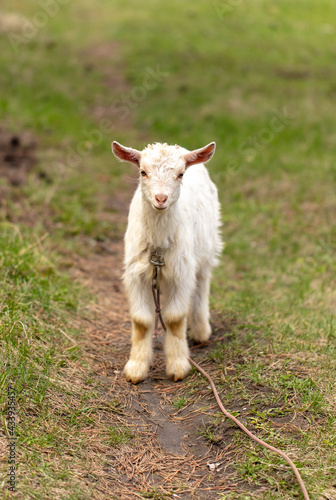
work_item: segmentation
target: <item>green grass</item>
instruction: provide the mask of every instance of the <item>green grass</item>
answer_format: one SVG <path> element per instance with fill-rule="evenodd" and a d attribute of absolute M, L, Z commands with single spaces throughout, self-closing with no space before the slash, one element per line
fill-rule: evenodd
<path fill-rule="evenodd" d="M 79 303 L 89 299 L 60 269 L 59 251 L 82 252 L 82 238 L 106 240 L 122 230 L 100 215 L 108 210 L 105 201 L 114 188 L 122 189 L 122 174 L 132 172 L 112 159 L 109 144 L 113 138 L 139 149 L 148 142 L 161 141 L 196 148 L 215 139 L 218 151 L 208 167 L 220 191 L 226 248 L 212 285 L 211 305 L 232 324 L 232 339 L 209 353 L 227 405 L 241 398 L 248 406 L 247 421 L 272 443 L 291 453 L 302 469 L 302 474 L 313 499 L 333 485 L 335 474 L 335 404 L 334 389 L 336 321 L 335 316 L 335 221 L 334 102 L 336 88 L 334 78 L 336 5 L 331 0 L 228 2 L 162 2 L 148 0 L 144 3 L 102 0 L 98 7 L 87 0 L 69 2 L 17 52 L 12 51 L 6 32 L 0 35 L 0 121 L 13 131 L 28 129 L 39 137 L 39 167 L 50 179 L 31 177 L 27 186 L 18 188 L 20 204 L 10 195 L 1 211 L 1 300 L 2 388 L 12 379 L 20 398 L 19 449 L 29 475 L 22 471 L 21 493 L 37 498 L 58 483 L 73 498 L 87 498 L 88 490 L 78 481 L 70 487 L 66 460 L 60 464 L 55 460 L 64 450 L 73 449 L 78 467 L 90 470 L 84 430 L 91 428 L 93 411 L 101 411 L 94 386 L 83 392 L 63 385 L 68 369 L 81 361 L 81 349 L 60 332 L 60 328 L 77 341 L 81 333 L 67 326 Z M 293 498 L 299 490 L 278 458 L 258 449 L 242 437 L 242 452 L 235 460 L 236 474 L 254 487 L 267 483 L 268 491 L 257 498 Z M 112 112 L 113 128 L 96 141 L 93 132 L 102 126 L 93 110 L 118 104 L 125 93 L 130 100 L 132 120 L 122 119 L 120 110 Z M 297 413 L 310 421 L 308 429 L 297 434 L 274 431 L 271 418 Z M 87 47 L 111 42 L 112 54 L 88 70 Z M 30 19 L 41 9 L 36 1 L 26 5 L 15 0 L 2 11 L 18 12 Z M 148 67 L 162 74 L 155 87 L 137 101 L 135 88 L 143 88 Z M 102 76 L 117 67 L 123 74 L 124 88 L 116 81 L 104 86 Z M 105 427 L 98 432 L 116 444 L 129 435 Z M 34 227 L 25 227 L 24 214 L 29 209 L 40 215 Z M 187 394 L 173 403 L 178 410 L 196 393 L 186 384 Z M 47 465 L 40 450 L 49 448 L 54 459 Z M 70 429 L 71 437 L 66 438 L 62 428 Z M 6 405 L 4 392 L 0 404 Z"/>
<path fill-rule="evenodd" d="M 96 443 L 93 447 L 90 440 L 95 414 L 112 415 L 118 411 L 119 402 L 101 402 L 97 384 L 88 383 L 84 386 L 76 386 L 71 378 L 71 374 L 83 355 L 81 347 L 77 342 L 80 332 L 69 325 L 69 315 L 76 311 L 78 304 L 85 296 L 69 278 L 57 270 L 58 258 L 38 236 L 15 225 L 3 222 L 1 226 L 1 327 L 1 391 L 0 404 L 4 411 L 2 415 L 4 420 L 7 406 L 7 389 L 8 385 L 14 386 L 15 395 L 17 447 L 16 454 L 19 491 L 25 498 L 44 498 L 52 491 L 56 496 L 64 487 L 68 490 L 70 483 L 72 493 L 78 498 L 88 498 L 91 489 L 77 481 L 70 472 L 73 467 L 89 471 L 95 461 L 93 453 L 102 436 L 110 433 L 110 419 L 96 427 Z M 2 477 L 6 478 L 7 469 L 5 462 L 1 468 Z"/>
<path fill-rule="evenodd" d="M 172 406 L 178 410 L 182 409 L 183 408 L 189 403 L 187 398 L 184 396 L 178 396 L 172 400 Z"/>
<path fill-rule="evenodd" d="M 131 431 L 129 429 L 121 427 L 118 428 L 114 427 L 116 428 L 111 428 L 108 434 L 108 438 L 107 442 L 110 446 L 114 447 L 119 444 L 124 443 L 128 443 L 132 439 L 133 435 Z"/>

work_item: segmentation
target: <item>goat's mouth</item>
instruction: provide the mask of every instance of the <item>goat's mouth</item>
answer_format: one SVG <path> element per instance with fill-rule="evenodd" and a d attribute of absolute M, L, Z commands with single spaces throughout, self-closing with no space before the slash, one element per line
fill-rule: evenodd
<path fill-rule="evenodd" d="M 169 207 L 167 206 L 159 206 L 152 204 L 154 205 L 152 205 L 155 210 L 159 211 L 163 211 L 167 209 Z"/>

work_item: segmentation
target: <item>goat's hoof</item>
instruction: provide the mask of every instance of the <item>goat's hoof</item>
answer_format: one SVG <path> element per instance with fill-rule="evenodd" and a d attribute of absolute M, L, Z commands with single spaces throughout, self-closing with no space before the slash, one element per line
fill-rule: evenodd
<path fill-rule="evenodd" d="M 205 329 L 195 328 L 194 330 L 192 327 L 189 333 L 189 338 L 195 342 L 196 343 L 203 343 L 208 341 L 211 335 L 212 331 L 210 325 L 203 328 Z"/>
<path fill-rule="evenodd" d="M 137 384 L 141 382 L 146 379 L 148 375 L 149 367 L 147 363 L 132 361 L 134 360 L 129 360 L 126 364 L 124 368 L 125 378 L 126 376 L 126 381 L 131 382 L 134 384 Z"/>
<path fill-rule="evenodd" d="M 191 366 L 188 360 L 186 359 L 178 359 L 180 360 L 175 360 L 167 365 L 166 373 L 172 380 L 176 382 L 180 380 L 183 380 L 188 374 L 191 368 Z"/>

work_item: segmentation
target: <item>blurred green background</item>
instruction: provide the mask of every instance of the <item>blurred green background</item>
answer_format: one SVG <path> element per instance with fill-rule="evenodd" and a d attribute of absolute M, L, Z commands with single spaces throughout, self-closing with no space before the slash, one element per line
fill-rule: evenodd
<path fill-rule="evenodd" d="M 216 155 L 207 167 L 219 189 L 226 246 L 221 263 L 214 276 L 210 306 L 229 321 L 235 342 L 218 348 L 213 359 L 221 371 L 227 360 L 248 351 L 249 357 L 231 377 L 231 386 L 239 392 L 239 381 L 258 383 L 270 389 L 270 398 L 280 394 L 286 401 L 297 394 L 287 408 L 309 416 L 310 430 L 294 439 L 290 434 L 271 438 L 286 448 L 293 446 L 313 498 L 336 498 L 335 488 L 332 496 L 323 496 L 335 483 L 335 337 L 336 204 L 335 191 L 336 4 L 331 0 L 265 0 L 163 1 L 56 0 L 23 2 L 12 0 L 0 6 L 0 130 L 15 136 L 29 130 L 37 144 L 35 166 L 24 183 L 11 187 L 2 159 L 0 184 L 1 202 L 0 210 L 2 266 L 2 332 L 4 355 L 20 360 L 22 381 L 24 365 L 34 381 L 35 375 L 29 359 L 37 355 L 32 347 L 20 352 L 18 321 L 24 317 L 34 336 L 48 325 L 51 345 L 40 348 L 39 361 L 47 372 L 58 369 L 51 354 L 60 341 L 54 333 L 59 316 L 75 308 L 80 292 L 59 269 L 65 267 L 61 253 L 85 254 L 95 241 L 108 242 L 125 229 L 125 222 L 113 224 L 107 214 L 117 209 L 110 201 L 116 191 L 130 193 L 134 186 L 127 176 L 137 177 L 132 167 L 116 163 L 109 146 L 113 139 L 139 149 L 152 142 L 166 142 L 194 149 L 216 140 Z M 253 454 L 237 461 L 240 477 L 255 485 L 263 474 L 270 478 L 270 491 L 252 498 L 294 498 L 298 491 L 294 483 L 282 482 L 271 467 L 261 465 Z M 271 353 L 279 363 L 275 371 L 270 371 L 267 359 L 259 355 L 260 351 Z M 47 244 L 31 255 L 28 250 L 47 232 Z M 43 304 L 51 314 L 36 322 L 33 315 Z M 259 413 L 259 426 L 267 433 L 267 414 Z M 14 363 L 8 376 L 18 377 L 18 366 Z"/>

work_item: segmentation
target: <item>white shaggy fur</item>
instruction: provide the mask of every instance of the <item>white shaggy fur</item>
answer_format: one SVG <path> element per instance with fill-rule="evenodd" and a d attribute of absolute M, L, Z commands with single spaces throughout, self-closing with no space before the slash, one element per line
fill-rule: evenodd
<path fill-rule="evenodd" d="M 211 269 L 215 264 L 223 246 L 219 235 L 220 213 L 217 191 L 203 163 L 211 158 L 215 150 L 215 143 L 211 143 L 203 148 L 190 152 L 181 147 L 158 143 L 148 146 L 141 152 L 113 142 L 112 149 L 115 155 L 122 160 L 134 163 L 139 167 L 140 181 L 130 206 L 127 230 L 125 236 L 125 270 L 123 278 L 129 301 L 132 320 L 132 346 L 129 360 L 124 369 L 127 380 L 137 384 L 147 377 L 152 357 L 152 339 L 155 317 L 155 308 L 151 289 L 153 266 L 150 262 L 150 256 L 153 251 L 160 252 L 166 262 L 162 268 L 161 293 L 162 315 L 167 327 L 165 342 L 166 368 L 167 374 L 175 380 L 183 379 L 190 370 L 188 346 L 186 337 L 187 319 L 190 338 L 198 342 L 207 341 L 211 333 L 208 302 Z"/>

